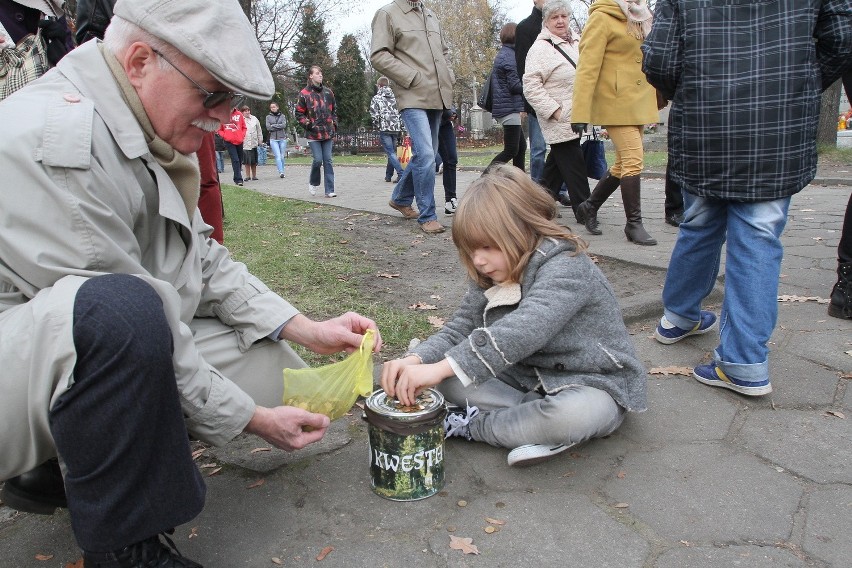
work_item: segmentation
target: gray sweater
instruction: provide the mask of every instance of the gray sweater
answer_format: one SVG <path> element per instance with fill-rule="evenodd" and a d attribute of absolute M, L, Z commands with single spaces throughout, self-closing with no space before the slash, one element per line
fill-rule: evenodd
<path fill-rule="evenodd" d="M 540 387 L 550 395 L 572 385 L 585 385 L 600 389 L 610 394 L 619 405 L 630 411 L 640 412 L 646 410 L 646 371 L 638 358 L 626 329 L 618 302 L 605 276 L 584 253 L 572 256 L 574 246 L 566 241 L 547 238 L 540 242 L 525 271 L 520 285 L 500 286 L 485 290 L 472 283 L 459 308 L 445 327 L 412 350 L 425 363 L 433 363 L 450 357 L 472 382 L 469 389 L 501 375 L 510 376 L 530 391 Z"/>

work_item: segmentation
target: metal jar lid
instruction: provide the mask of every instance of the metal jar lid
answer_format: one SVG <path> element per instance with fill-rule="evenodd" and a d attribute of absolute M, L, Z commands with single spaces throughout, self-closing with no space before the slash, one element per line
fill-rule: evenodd
<path fill-rule="evenodd" d="M 404 422 L 420 422 L 434 418 L 443 412 L 445 408 L 443 395 L 435 389 L 426 388 L 417 397 L 414 405 L 407 407 L 403 406 L 400 402 L 390 397 L 381 389 L 376 390 L 366 400 L 367 409 L 380 416 Z"/>

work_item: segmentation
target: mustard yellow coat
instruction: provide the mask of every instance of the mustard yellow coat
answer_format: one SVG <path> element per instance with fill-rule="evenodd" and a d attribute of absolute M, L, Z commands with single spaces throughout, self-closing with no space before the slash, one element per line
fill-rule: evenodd
<path fill-rule="evenodd" d="M 655 90 L 647 81 L 641 68 L 643 55 L 640 49 L 643 40 L 634 37 L 628 33 L 626 16 L 614 0 L 597 0 L 590 7 L 588 20 L 584 28 L 579 45 L 580 58 L 575 80 L 571 119 L 571 123 L 584 123 L 608 126 L 627 125 L 642 125 L 659 122 Z"/>

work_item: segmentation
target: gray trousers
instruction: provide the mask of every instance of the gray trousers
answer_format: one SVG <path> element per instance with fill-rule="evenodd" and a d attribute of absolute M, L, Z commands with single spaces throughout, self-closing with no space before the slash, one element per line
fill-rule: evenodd
<path fill-rule="evenodd" d="M 592 387 L 576 385 L 570 386 L 553 395 L 542 395 L 534 391 L 529 391 L 509 378 L 501 376 L 487 381 L 480 385 L 465 386 L 455 377 L 443 381 L 438 388 L 448 401 L 463 407 L 467 404 L 478 407 L 481 413 L 469 423 L 469 432 L 473 440 L 487 443 L 494 446 L 512 449 L 526 444 L 559 445 L 575 445 L 593 438 L 608 436 L 622 424 L 625 412 L 607 392 Z"/>

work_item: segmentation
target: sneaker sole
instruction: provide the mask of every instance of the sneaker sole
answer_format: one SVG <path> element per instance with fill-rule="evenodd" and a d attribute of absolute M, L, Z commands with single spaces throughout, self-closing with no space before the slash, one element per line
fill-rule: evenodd
<path fill-rule="evenodd" d="M 718 326 L 718 317 L 712 325 L 702 330 L 693 330 L 681 336 L 674 338 L 665 337 L 659 333 L 658 329 L 655 329 L 654 336 L 657 341 L 667 345 L 675 343 L 688 337 L 700 335 L 704 334 L 716 329 Z"/>
<path fill-rule="evenodd" d="M 702 383 L 709 386 L 722 387 L 747 396 L 762 396 L 771 393 L 773 389 L 772 388 L 771 383 L 769 384 L 756 387 L 747 387 L 739 385 L 719 379 L 707 379 L 693 372 L 693 378 Z"/>
<path fill-rule="evenodd" d="M 540 449 L 534 445 L 523 446 L 510 451 L 507 460 L 509 466 L 524 467 L 538 464 L 549 460 L 561 453 L 575 446 L 576 444 L 564 445 Z"/>

